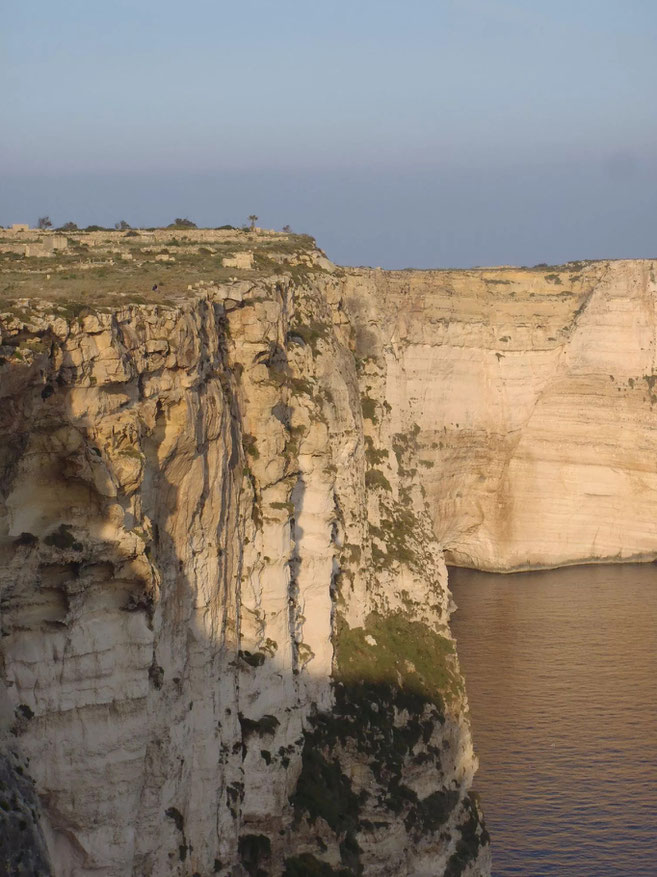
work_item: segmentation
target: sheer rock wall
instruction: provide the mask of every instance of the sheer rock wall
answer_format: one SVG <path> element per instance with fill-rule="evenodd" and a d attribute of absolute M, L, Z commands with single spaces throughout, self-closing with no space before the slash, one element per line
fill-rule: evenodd
<path fill-rule="evenodd" d="M 657 421 L 655 414 L 657 399 L 657 263 L 653 260 L 572 263 L 556 268 L 407 272 L 349 271 L 344 298 L 352 320 L 361 327 L 361 356 L 371 350 L 387 364 L 387 397 L 395 417 L 412 417 L 419 426 L 420 466 L 437 536 L 452 563 L 481 569 L 504 571 L 582 563 L 654 559 L 657 554 L 657 537 L 654 523 L 657 511 Z M 368 327 L 381 327 L 383 346 L 372 346 Z"/>
<path fill-rule="evenodd" d="M 448 625 L 450 608 L 444 554 L 455 563 L 498 570 L 655 557 L 656 270 L 654 261 L 580 263 L 556 268 L 397 272 L 337 268 L 312 251 L 294 265 L 269 259 L 259 276 L 206 285 L 168 303 L 89 308 L 76 315 L 53 302 L 25 300 L 0 319 L 0 867 L 11 873 L 68 875 L 391 875 L 486 875 L 491 867 L 488 839 L 471 786 L 475 764 L 467 717 L 467 702 Z"/>
<path fill-rule="evenodd" d="M 235 281 L 194 293 L 178 306 L 133 305 L 66 316 L 52 304 L 34 301 L 3 317 L 0 375 L 0 598 L 1 602 L 0 737 L 6 760 L 23 771 L 3 774 L 0 808 L 4 828 L 25 807 L 32 813 L 27 831 L 33 862 L 5 830 L 2 854 L 29 873 L 123 875 L 486 874 L 489 867 L 488 839 L 470 788 L 475 767 L 464 690 L 449 629 L 446 569 L 417 473 L 417 430 L 387 402 L 387 363 L 354 357 L 357 331 L 342 305 L 345 279 L 339 271 L 309 270 L 251 281 Z"/>

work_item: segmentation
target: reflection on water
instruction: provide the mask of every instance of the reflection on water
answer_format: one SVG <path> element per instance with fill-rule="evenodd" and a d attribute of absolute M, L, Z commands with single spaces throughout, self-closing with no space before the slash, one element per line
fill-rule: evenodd
<path fill-rule="evenodd" d="M 451 617 L 470 702 L 475 743 L 481 765 L 474 784 L 480 793 L 492 841 L 494 877 L 558 875 L 584 877 L 655 877 L 657 867 L 657 566 L 639 565 L 570 567 L 562 570 L 504 576 L 450 569 L 450 584 L 459 610 Z"/>

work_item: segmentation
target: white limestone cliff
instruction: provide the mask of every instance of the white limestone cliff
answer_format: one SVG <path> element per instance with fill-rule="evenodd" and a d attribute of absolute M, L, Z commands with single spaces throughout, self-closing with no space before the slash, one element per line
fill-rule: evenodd
<path fill-rule="evenodd" d="M 581 563 L 654 559 L 657 554 L 657 538 L 654 523 L 657 510 L 657 429 L 655 417 L 657 370 L 657 264 L 654 260 L 574 263 L 556 268 L 421 272 L 350 271 L 345 281 L 346 310 L 360 327 L 379 327 L 382 337 L 377 352 L 387 363 L 387 398 L 397 415 L 413 416 L 418 425 L 422 475 L 434 521 L 434 529 L 451 562 L 480 569 L 504 571 Z"/>
<path fill-rule="evenodd" d="M 444 555 L 454 563 L 496 570 L 655 557 L 657 325 L 655 263 L 651 261 L 579 263 L 555 268 L 414 272 L 336 269 L 317 251 L 262 255 L 249 237 L 257 268 L 238 278 L 197 284 L 164 303 L 93 305 L 78 312 L 53 300 L 20 299 L 0 319 L 0 860 L 8 873 L 81 875 L 351 875 L 486 875 L 490 869 L 489 841 L 471 787 L 475 764 L 465 694 L 448 623 L 450 606 Z M 240 238 L 217 231 L 232 254 Z M 191 232 L 179 253 L 195 249 Z"/>
<path fill-rule="evenodd" d="M 351 874 L 485 874 L 490 858 L 476 799 L 469 792 L 475 767 L 463 687 L 449 630 L 446 571 L 420 486 L 413 476 L 416 447 L 412 424 L 392 426 L 382 369 L 360 374 L 352 352 L 354 329 L 341 311 L 342 278 L 332 270 L 221 284 L 192 294 L 181 304 L 95 309 L 65 319 L 53 304 L 34 302 L 2 319 L 0 577 L 3 634 L 0 685 L 4 761 L 10 778 L 0 790 L 2 813 L 31 812 L 22 830 L 5 834 L 0 849 L 5 867 L 20 873 L 68 875 Z M 35 801 L 22 788 L 22 775 L 34 783 Z"/>

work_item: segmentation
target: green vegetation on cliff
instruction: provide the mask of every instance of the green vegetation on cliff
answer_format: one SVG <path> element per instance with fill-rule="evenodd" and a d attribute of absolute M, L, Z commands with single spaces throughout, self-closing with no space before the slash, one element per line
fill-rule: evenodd
<path fill-rule="evenodd" d="M 363 627 L 350 629 L 343 625 L 336 638 L 335 706 L 331 712 L 317 714 L 305 735 L 301 773 L 291 799 L 297 819 L 324 820 L 333 831 L 340 846 L 342 862 L 350 874 L 361 874 L 358 834 L 374 829 L 362 812 L 371 809 L 375 799 L 376 809 L 402 819 L 407 831 L 416 839 L 436 830 L 448 820 L 459 799 L 458 791 L 443 788 L 422 799 L 404 780 L 409 765 L 420 764 L 440 769 L 443 753 L 440 743 L 446 702 L 460 693 L 459 679 L 453 668 L 454 643 L 420 622 L 410 620 L 400 611 L 387 616 L 372 612 Z M 371 781 L 359 792 L 344 771 L 344 757 L 351 757 L 357 751 L 372 773 Z"/>
<path fill-rule="evenodd" d="M 411 693 L 442 707 L 445 700 L 460 693 L 459 677 L 453 670 L 449 660 L 454 654 L 454 645 L 451 640 L 433 631 L 426 625 L 417 621 L 411 621 L 400 611 L 387 616 L 372 613 L 368 618 L 365 626 L 351 629 L 344 628 L 338 636 L 336 644 L 337 679 L 344 684 L 383 684 Z"/>

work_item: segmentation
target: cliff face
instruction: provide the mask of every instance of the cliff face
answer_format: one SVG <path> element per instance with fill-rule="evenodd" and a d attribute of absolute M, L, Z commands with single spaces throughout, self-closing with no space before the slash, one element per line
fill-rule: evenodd
<path fill-rule="evenodd" d="M 370 351 L 384 362 L 387 375 L 386 397 L 393 407 L 393 417 L 413 417 L 419 426 L 418 441 L 421 472 L 437 536 L 453 564 L 503 571 L 586 562 L 653 559 L 657 552 L 654 522 L 657 509 L 657 423 L 655 416 L 657 369 L 657 262 L 648 260 L 572 264 L 556 268 L 423 272 L 351 271 L 345 281 L 345 304 L 353 322 L 362 328 L 362 356 Z M 379 327 L 380 344 L 371 344 L 368 327 Z"/>
<path fill-rule="evenodd" d="M 425 875 L 486 875 L 490 866 L 488 839 L 470 786 L 475 768 L 463 685 L 449 628 L 449 598 L 443 550 L 457 563 L 497 570 L 655 555 L 655 271 L 653 262 L 580 264 L 555 269 L 406 272 L 336 269 L 316 250 L 280 235 L 262 239 L 205 231 L 172 239 L 157 237 L 79 236 L 56 268 L 11 267 L 10 283 L 31 294 L 6 306 L 0 353 L 0 863 L 11 873 L 70 875 Z M 54 294 L 47 283 L 76 264 Z"/>
<path fill-rule="evenodd" d="M 488 847 L 476 800 L 468 793 L 475 767 L 462 682 L 448 625 L 447 573 L 417 472 L 418 426 L 388 402 L 386 361 L 355 356 L 357 330 L 342 307 L 345 278 L 331 268 L 308 267 L 252 279 L 236 279 L 198 289 L 179 302 L 91 308 L 75 316 L 55 303 L 19 301 L 2 319 L 0 577 L 3 634 L 0 686 L 3 752 L 0 855 L 7 872 L 66 875 L 483 874 L 488 871 Z"/>

